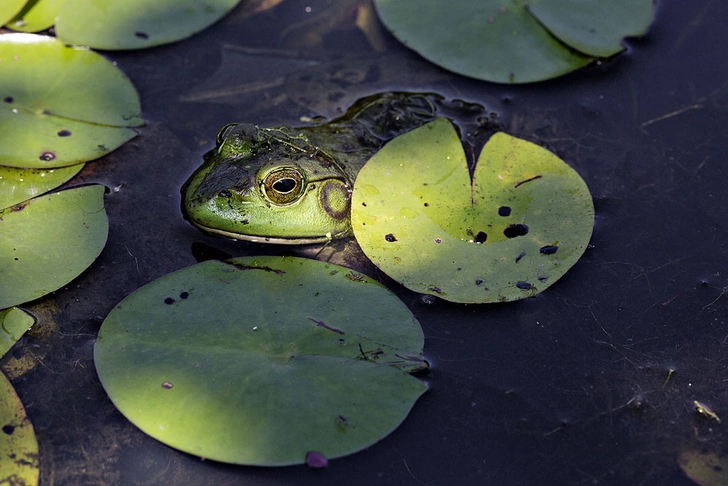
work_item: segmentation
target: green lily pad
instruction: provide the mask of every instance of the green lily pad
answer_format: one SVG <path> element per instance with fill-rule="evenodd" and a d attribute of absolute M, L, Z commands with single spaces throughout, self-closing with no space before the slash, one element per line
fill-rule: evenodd
<path fill-rule="evenodd" d="M 0 144 L 0 165 L 22 168 L 46 169 L 74 165 L 107 154 L 136 135 L 135 131 L 127 127 L 142 125 L 138 94 L 126 76 L 103 57 L 92 51 L 69 47 L 50 37 L 30 34 L 14 33 L 0 35 L 0 65 L 3 75 L 0 79 L 0 132 L 14 144 Z"/>
<path fill-rule="evenodd" d="M 592 232 L 594 211 L 588 188 L 578 174 L 554 154 L 532 143 L 501 133 L 494 134 L 483 148 L 471 180 L 464 151 L 452 124 L 447 119 L 438 119 L 393 140 L 364 165 L 356 179 L 352 199 L 352 225 L 356 238 L 365 254 L 388 275 L 412 290 L 456 302 L 475 303 L 510 301 L 535 295 L 554 283 L 576 262 L 586 249 Z"/>
<path fill-rule="evenodd" d="M 14 30 L 22 32 L 39 32 L 50 28 L 55 22 L 55 18 L 66 0 L 39 0 L 30 2 L 9 22 L 8 27 Z"/>
<path fill-rule="evenodd" d="M 108 231 L 108 223 L 103 203 L 104 186 L 90 185 L 42 196 L 0 211 L 0 301 L 0 309 L 36 299 L 58 289 L 72 280 L 86 269 L 99 255 L 105 244 Z"/>
<path fill-rule="evenodd" d="M 524 2 L 517 0 L 455 0 L 448 2 L 437 0 L 374 0 L 377 11 L 385 26 L 403 43 L 434 63 L 459 74 L 501 83 L 524 83 L 544 80 L 559 76 L 584 66 L 596 58 L 609 57 L 623 50 L 621 42 L 624 37 L 640 35 L 645 32 L 652 18 L 653 0 L 531 0 Z"/>
<path fill-rule="evenodd" d="M 695 449 L 696 450 L 686 449 L 681 452 L 678 457 L 678 463 L 685 475 L 697 484 L 701 486 L 724 486 L 728 485 L 728 455 L 724 452 L 719 452 Z"/>
<path fill-rule="evenodd" d="M 0 372 L 0 484 L 17 485 L 34 485 L 39 483 L 39 464 L 38 445 L 31 422 L 27 418 L 24 408 L 14 389 L 5 376 Z"/>
<path fill-rule="evenodd" d="M 422 352 L 424 337 L 418 322 L 400 300 L 379 283 L 346 268 L 309 259 L 273 257 L 247 257 L 222 262 L 209 261 L 169 274 L 143 287 L 122 301 L 103 322 L 95 349 L 95 362 L 101 382 L 117 408 L 140 429 L 163 443 L 192 454 L 227 463 L 276 466 L 304 463 L 310 451 L 331 459 L 361 450 L 386 436 L 402 422 L 426 385 L 405 372 L 425 368 Z"/>
<path fill-rule="evenodd" d="M 0 309 L 0 357 L 4 356 L 10 349 L 35 322 L 34 318 L 20 309 L 16 308 Z"/>
<path fill-rule="evenodd" d="M 145 48 L 173 42 L 190 36 L 209 26 L 224 16 L 238 4 L 241 0 L 208 0 L 204 2 L 197 0 L 125 0 L 100 2 L 96 0 L 67 0 L 58 14 L 56 22 L 56 33 L 59 39 L 66 43 L 76 45 L 85 45 L 98 49 L 112 50 Z"/>
<path fill-rule="evenodd" d="M 29 0 L 4 0 L 0 6 L 0 26 L 4 25 L 16 16 L 21 10 L 27 2 Z"/>
<path fill-rule="evenodd" d="M 54 169 L 22 169 L 0 166 L 0 209 L 28 200 L 55 188 L 69 180 L 83 168 L 85 164 L 77 164 L 72 166 Z"/>

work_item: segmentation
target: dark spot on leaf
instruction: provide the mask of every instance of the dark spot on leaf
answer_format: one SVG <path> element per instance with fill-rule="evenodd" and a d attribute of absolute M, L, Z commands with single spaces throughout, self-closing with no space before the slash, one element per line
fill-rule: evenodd
<path fill-rule="evenodd" d="M 71 136 L 72 133 L 68 130 L 64 130 L 66 129 L 56 132 L 59 137 L 66 137 Z"/>
<path fill-rule="evenodd" d="M 442 243 L 442 239 L 440 238 L 435 238 L 434 241 L 437 245 L 438 244 Z"/>
<path fill-rule="evenodd" d="M 2 428 L 3 433 L 7 434 L 8 435 L 12 435 L 14 432 L 15 428 L 16 427 L 10 424 L 6 424 L 8 425 L 4 425 Z"/>
<path fill-rule="evenodd" d="M 475 281 L 475 285 L 478 286 L 482 284 L 483 282 L 483 280 L 482 279 L 478 279 Z"/>
<path fill-rule="evenodd" d="M 424 207 L 429 207 L 429 203 L 425 202 L 424 205 Z"/>
<path fill-rule="evenodd" d="M 273 268 L 266 266 L 256 266 L 238 263 L 225 262 L 233 266 L 239 270 L 262 270 L 267 271 L 278 274 L 285 274 L 286 272 L 282 270 Z"/>
<path fill-rule="evenodd" d="M 318 327 L 322 327 L 328 330 L 342 335 L 346 333 L 345 332 L 341 330 L 327 325 L 325 322 L 321 321 L 308 317 L 307 319 L 315 323 Z"/>
<path fill-rule="evenodd" d="M 539 179 L 543 176 L 540 175 L 538 175 L 531 178 L 518 182 L 514 187 L 515 188 L 516 188 L 523 184 Z"/>
<path fill-rule="evenodd" d="M 504 217 L 506 217 L 510 215 L 511 213 L 511 208 L 508 206 L 502 206 L 498 208 L 498 215 Z"/>
<path fill-rule="evenodd" d="M 175 300 L 173 298 L 169 297 L 168 297 L 164 299 L 164 303 L 168 305 L 171 305 L 175 303 Z"/>
<path fill-rule="evenodd" d="M 39 159 L 43 161 L 50 161 L 55 159 L 56 157 L 54 153 L 52 152 L 45 152 L 40 155 Z"/>
<path fill-rule="evenodd" d="M 519 281 L 516 283 L 516 287 L 522 290 L 530 290 L 534 288 L 529 282 L 523 281 Z"/>
<path fill-rule="evenodd" d="M 558 250 L 558 245 L 547 245 L 540 248 L 540 253 L 546 255 L 550 255 L 555 254 Z"/>
<path fill-rule="evenodd" d="M 187 292 L 181 292 L 179 295 L 180 298 L 183 299 L 183 300 L 188 298 L 189 297 L 189 293 Z"/>
<path fill-rule="evenodd" d="M 518 263 L 526 254 L 527 253 L 523 252 L 516 257 L 515 262 L 516 263 Z"/>
<path fill-rule="evenodd" d="M 15 99 L 11 96 L 7 96 L 2 100 L 7 103 L 12 103 L 14 100 Z"/>
<path fill-rule="evenodd" d="M 163 389 L 172 389 L 174 385 L 170 382 L 165 381 L 165 382 L 162 383 L 161 386 Z"/>
<path fill-rule="evenodd" d="M 365 202 L 362 202 L 362 206 L 365 207 L 367 206 Z"/>
<path fill-rule="evenodd" d="M 387 242 L 393 242 L 397 241 L 396 237 L 391 233 L 388 234 L 384 236 L 386 237 L 384 237 Z"/>
<path fill-rule="evenodd" d="M 324 468 L 328 466 L 328 462 L 327 458 L 323 456 L 320 452 L 316 451 L 308 451 L 306 454 L 306 463 L 309 467 L 316 468 Z"/>
<path fill-rule="evenodd" d="M 479 231 L 475 236 L 474 240 L 476 244 L 480 244 L 484 243 L 487 239 L 487 235 L 484 231 Z"/>
<path fill-rule="evenodd" d="M 427 290 L 430 291 L 440 294 L 442 293 L 442 290 L 440 288 L 431 285 L 427 287 Z"/>
<path fill-rule="evenodd" d="M 147 33 L 139 31 L 138 31 L 134 33 L 135 36 L 141 39 L 148 39 L 149 37 L 149 35 Z"/>
<path fill-rule="evenodd" d="M 546 276 L 541 276 L 536 278 L 541 282 L 545 282 L 550 277 Z"/>
<path fill-rule="evenodd" d="M 504 235 L 508 238 L 513 238 L 526 235 L 528 232 L 528 226 L 521 224 L 511 224 L 503 231 Z"/>

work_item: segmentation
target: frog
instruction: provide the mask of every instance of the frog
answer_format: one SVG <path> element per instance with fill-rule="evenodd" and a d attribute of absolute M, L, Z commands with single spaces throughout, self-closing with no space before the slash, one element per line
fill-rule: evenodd
<path fill-rule="evenodd" d="M 225 125 L 218 133 L 215 147 L 203 155 L 203 162 L 182 187 L 182 206 L 187 219 L 194 225 L 206 232 L 246 241 L 293 245 L 317 244 L 352 235 L 350 212 L 352 190 L 358 171 L 378 150 L 395 137 L 438 118 L 447 107 L 444 97 L 434 94 L 392 92 L 369 96 L 358 101 L 343 115 L 330 121 L 299 127 L 282 126 L 261 127 L 249 122 L 236 122 Z M 483 111 L 482 105 L 461 103 L 457 106 L 465 106 L 476 114 Z"/>

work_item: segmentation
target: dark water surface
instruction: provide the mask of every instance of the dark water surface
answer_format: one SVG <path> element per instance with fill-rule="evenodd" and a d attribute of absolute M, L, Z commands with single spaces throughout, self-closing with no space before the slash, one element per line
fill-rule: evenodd
<path fill-rule="evenodd" d="M 724 59 L 728 3 L 722 0 L 659 1 L 656 20 L 645 39 L 628 40 L 629 51 L 612 61 L 557 80 L 529 86 L 503 86 L 463 78 L 437 69 L 390 39 L 386 53 L 375 53 L 350 22 L 322 35 L 322 44 L 307 47 L 302 39 L 324 22 L 314 22 L 280 38 L 283 29 L 321 11 L 330 2 L 289 0 L 271 12 L 243 22 L 237 12 L 198 36 L 171 46 L 129 53 L 107 53 L 140 89 L 146 125 L 137 139 L 85 169 L 80 180 L 100 182 L 112 189 L 105 198 L 111 226 L 107 248 L 89 270 L 63 290 L 27 308 L 41 317 L 39 327 L 12 350 L 14 358 L 31 357 L 36 367 L 13 380 L 39 436 L 43 484 L 423 484 L 692 484 L 679 469 L 677 458 L 683 450 L 728 451 L 728 198 L 726 194 L 728 138 L 728 65 Z M 118 413 L 100 386 L 92 359 L 93 342 L 103 319 L 119 300 L 153 279 L 196 262 L 192 247 L 201 244 L 238 256 L 281 250 L 204 235 L 181 218 L 179 189 L 212 145 L 219 127 L 232 121 L 296 124 L 301 116 L 335 115 L 359 97 L 388 89 L 435 92 L 484 104 L 508 132 L 546 146 L 569 162 L 584 178 L 593 193 L 597 215 L 592 247 L 564 278 L 536 298 L 504 305 L 424 304 L 417 295 L 396 286 L 392 287 L 417 316 L 426 334 L 425 354 L 433 367 L 421 375 L 431 386 L 399 429 L 369 450 L 333 461 L 328 469 L 237 467 L 202 460 L 168 448 L 143 434 Z M 695 413 L 694 399 L 709 405 L 724 421 L 720 424 Z"/>

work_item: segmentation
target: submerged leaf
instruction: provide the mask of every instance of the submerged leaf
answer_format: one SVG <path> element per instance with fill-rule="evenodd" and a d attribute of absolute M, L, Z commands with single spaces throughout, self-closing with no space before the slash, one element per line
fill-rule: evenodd
<path fill-rule="evenodd" d="M 356 179 L 352 199 L 352 225 L 356 238 L 366 255 L 388 275 L 412 290 L 457 302 L 482 303 L 514 300 L 535 295 L 557 281 L 583 254 L 591 236 L 594 214 L 590 192 L 579 175 L 555 155 L 536 145 L 502 133 L 495 134 L 483 148 L 471 181 L 463 148 L 451 122 L 439 119 L 393 140 L 364 165 Z"/>
<path fill-rule="evenodd" d="M 166 444 L 189 453 L 224 462 L 257 465 L 304 464 L 312 452 L 329 459 L 356 452 L 383 438 L 401 423 L 427 386 L 407 373 L 427 366 L 422 357 L 424 338 L 419 324 L 400 300 L 380 284 L 340 266 L 302 258 L 250 257 L 221 262 L 209 261 L 169 274 L 143 287 L 122 301 L 103 323 L 95 349 L 95 364 L 104 388 L 120 411 L 143 431 Z"/>
<path fill-rule="evenodd" d="M 72 280 L 85 270 L 99 255 L 105 244 L 108 231 L 108 224 L 103 202 L 104 186 L 92 185 L 67 190 L 36 198 L 0 211 L 0 309 L 9 307 L 38 298 L 58 289 Z"/>
<path fill-rule="evenodd" d="M 485 80 L 506 83 L 524 83 L 548 79 L 570 72 L 591 62 L 594 58 L 611 56 L 622 50 L 621 41 L 624 37 L 644 34 L 652 17 L 653 0 L 531 0 L 527 3 L 516 0 L 455 0 L 448 2 L 436 0 L 374 0 L 380 17 L 389 30 L 402 42 L 432 62 L 457 73 Z"/>
<path fill-rule="evenodd" d="M 0 372 L 0 484 L 17 485 L 34 485 L 39 483 L 39 466 L 38 445 L 31 422 L 27 418 L 24 408 L 14 389 L 5 376 Z"/>
<path fill-rule="evenodd" d="M 3 74 L 0 80 L 0 139 L 14 143 L 0 143 L 0 165 L 22 168 L 52 168 L 68 166 L 96 158 L 110 152 L 136 135 L 135 131 L 125 127 L 142 125 L 138 94 L 126 76 L 103 57 L 89 50 L 73 48 L 47 36 L 17 33 L 0 35 L 0 68 Z"/>
<path fill-rule="evenodd" d="M 89 46 L 98 49 L 116 50 L 145 48 L 173 42 L 190 36 L 202 30 L 220 19 L 236 6 L 241 0 L 208 0 L 204 2 L 197 0 L 138 0 L 108 1 L 100 2 L 96 0 L 67 0 L 58 14 L 56 22 L 56 32 L 59 39 L 69 44 Z"/>

